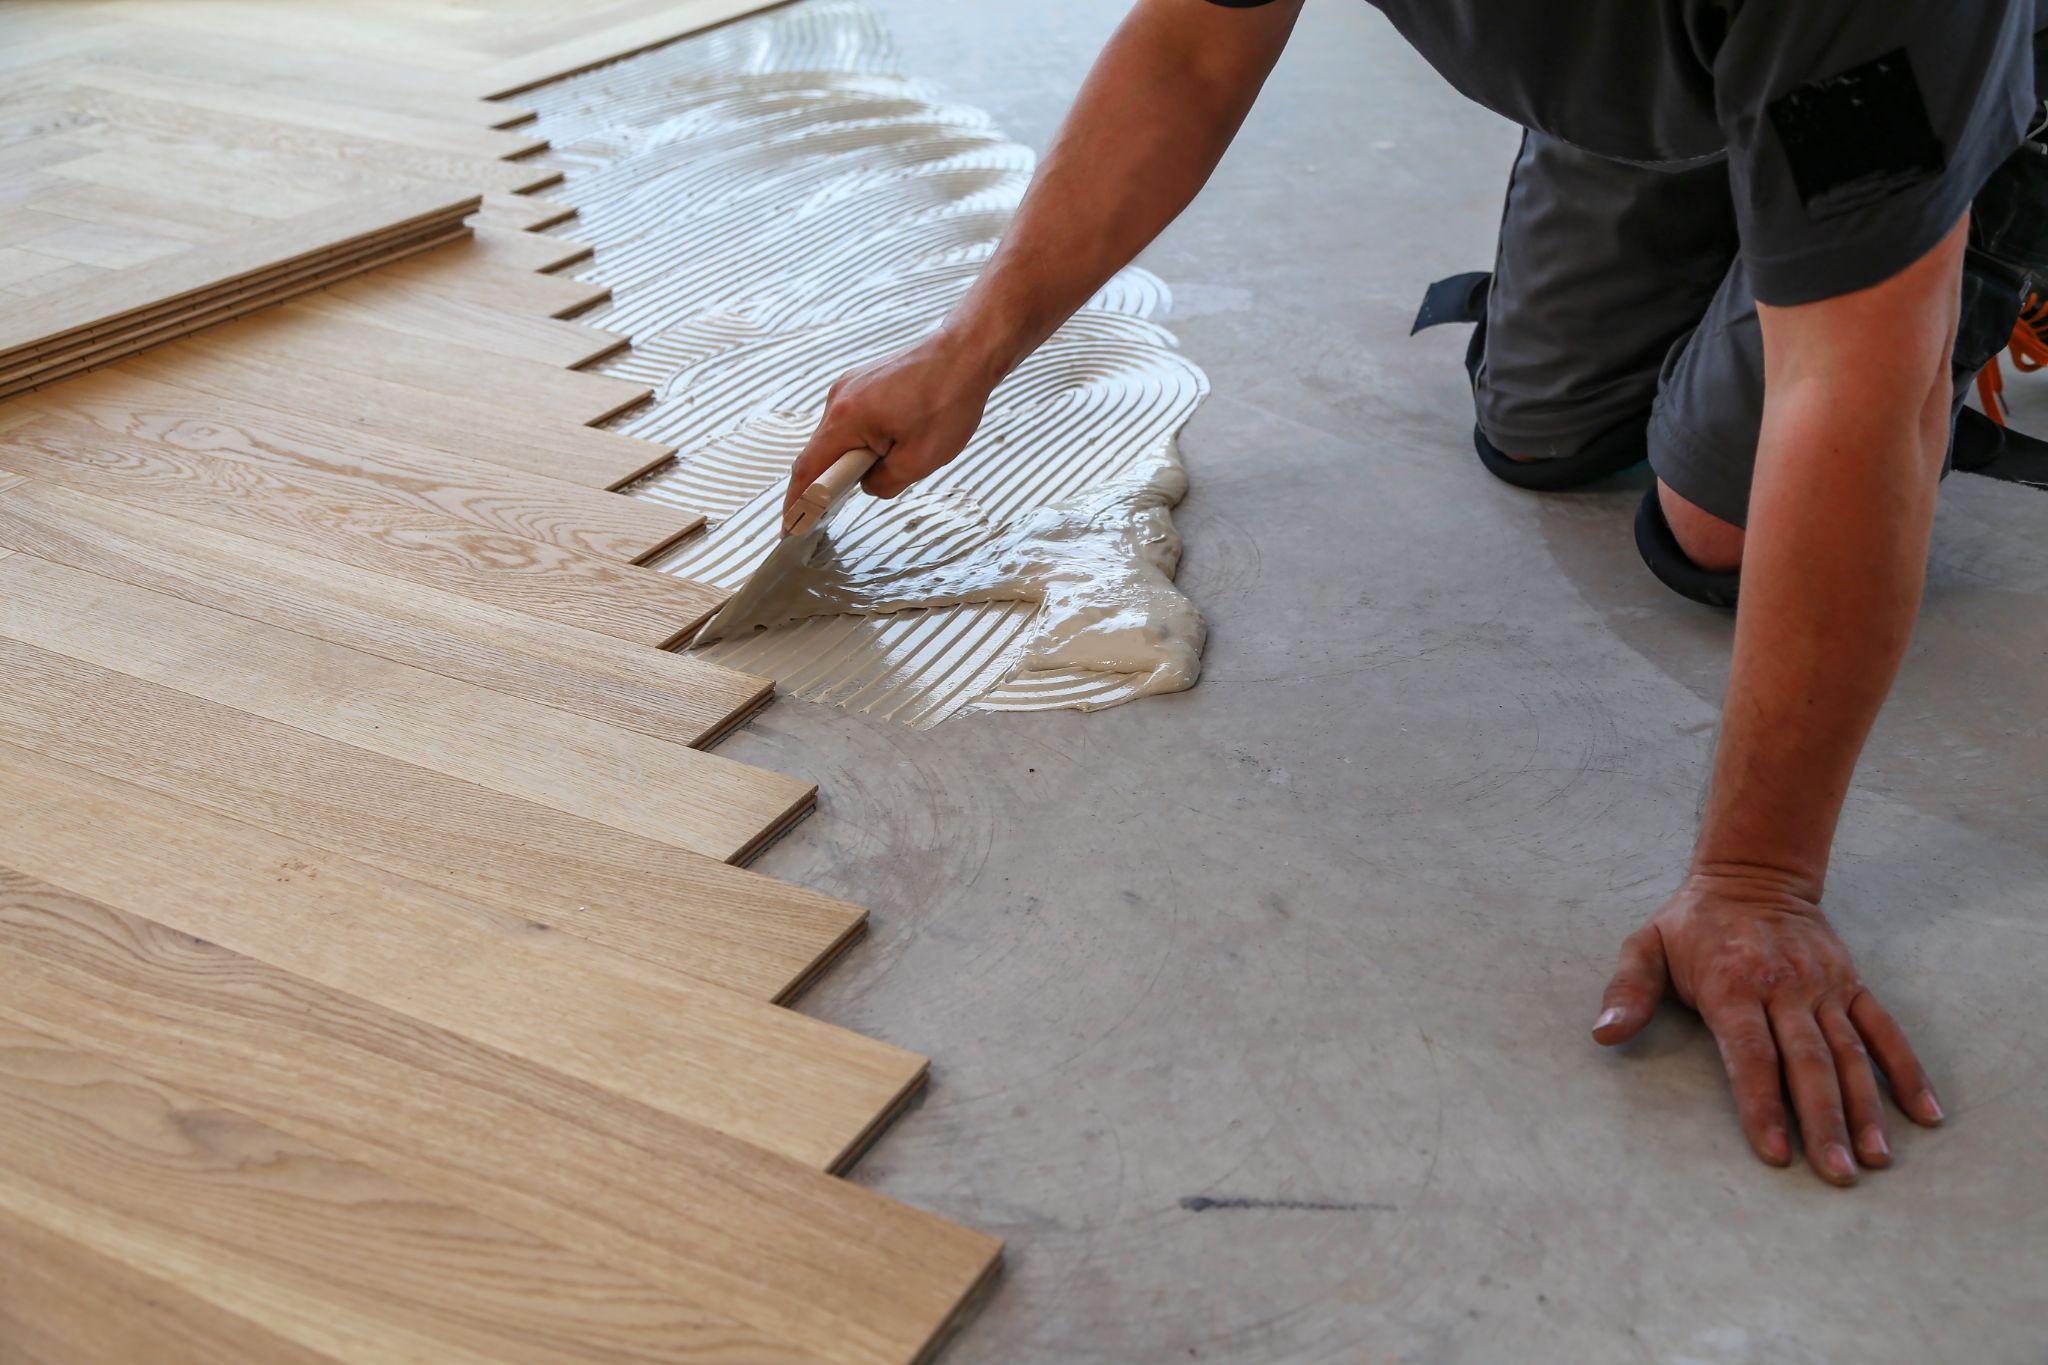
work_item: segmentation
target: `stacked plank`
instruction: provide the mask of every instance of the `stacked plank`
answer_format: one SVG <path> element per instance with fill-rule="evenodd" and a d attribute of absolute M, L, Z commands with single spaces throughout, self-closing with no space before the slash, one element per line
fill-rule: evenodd
<path fill-rule="evenodd" d="M 571 6 L 107 0 L 0 14 L 0 59 L 112 156 L 141 100 L 228 121 L 159 122 L 81 196 L 48 183 L 77 161 L 24 155 L 0 169 L 21 251 L 84 253 L 74 223 L 173 238 L 182 249 L 38 293 L 32 311 L 73 289 L 129 298 L 121 316 L 168 318 L 181 303 L 148 292 L 269 230 L 235 218 L 219 175 L 140 177 L 152 155 L 227 149 L 250 96 L 288 96 L 287 115 L 362 152 L 328 159 L 326 136 L 269 147 L 251 162 L 277 185 L 338 186 L 334 199 L 261 219 L 394 227 L 400 203 L 473 207 L 470 232 L 373 270 L 117 357 L 107 347 L 0 403 L 0 1201 L 0 1360 L 45 1362 L 765 1360 L 904 1361 L 926 1357 L 998 1263 L 996 1241 L 836 1179 L 924 1081 L 925 1059 L 785 1008 L 863 929 L 860 908 L 750 872 L 743 863 L 812 805 L 815 787 L 707 751 L 773 695 L 770 683 L 673 653 L 725 594 L 645 567 L 703 518 L 615 492 L 674 452 L 595 425 L 649 397 L 644 387 L 577 369 L 625 342 L 574 318 L 606 291 L 552 272 L 589 254 L 550 228 L 568 213 L 456 162 L 549 171 L 495 139 L 498 112 L 474 98 L 518 77 L 674 36 L 714 7 Z"/>

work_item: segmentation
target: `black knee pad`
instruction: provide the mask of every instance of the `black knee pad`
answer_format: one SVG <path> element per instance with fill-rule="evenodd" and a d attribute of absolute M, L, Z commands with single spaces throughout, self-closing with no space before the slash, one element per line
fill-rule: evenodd
<path fill-rule="evenodd" d="M 1602 434 L 1582 449 L 1569 456 L 1517 461 L 1496 448 L 1475 423 L 1474 446 L 1484 467 L 1497 478 L 1517 487 L 1534 491 L 1559 491 L 1585 486 L 1625 469 L 1646 459 L 1648 417 L 1632 418 Z"/>
<path fill-rule="evenodd" d="M 1653 483 L 1640 504 L 1634 526 L 1636 544 L 1646 565 L 1661 582 L 1682 596 L 1705 605 L 1732 610 L 1737 606 L 1740 572 L 1711 572 L 1695 564 L 1680 546 L 1662 510 L 1657 487 Z"/>

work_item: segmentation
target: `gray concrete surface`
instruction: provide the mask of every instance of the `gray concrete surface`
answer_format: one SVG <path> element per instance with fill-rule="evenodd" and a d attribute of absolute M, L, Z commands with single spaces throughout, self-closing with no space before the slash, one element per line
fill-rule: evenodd
<path fill-rule="evenodd" d="M 1178 293 L 1172 325 L 1216 389 L 1184 438 L 1195 490 L 1177 518 L 1190 543 L 1182 580 L 1214 624 L 1204 681 L 1193 693 L 1097 715 L 967 718 L 921 734 L 795 701 L 778 705 L 721 751 L 818 779 L 822 808 L 759 866 L 873 906 L 872 934 L 802 1002 L 814 1014 L 930 1054 L 933 1085 L 856 1170 L 856 1180 L 1009 1239 L 1007 1274 L 948 1354 L 951 1362 L 1359 1361 L 2048 1362 L 2048 1104 L 2044 1104 L 2048 744 L 2048 496 L 1960 476 L 1945 491 L 1923 624 L 1850 799 L 1827 901 L 1869 980 L 1910 1030 L 1953 1116 L 1938 1134 L 1896 1127 L 1897 1166 L 1847 1193 L 1755 1163 L 1737 1132 L 1709 1035 L 1674 1009 L 1629 1051 L 1605 1055 L 1586 1036 L 1617 943 L 1672 887 L 1689 849 L 1726 664 L 1729 622 L 1667 594 L 1639 565 L 1628 532 L 1638 481 L 1566 498 L 1522 495 L 1485 478 L 1469 450 L 1460 330 L 1405 336 L 1423 283 L 1486 262 L 1514 133 L 1443 86 L 1359 0 L 1314 0 L 1296 44 L 1208 194 L 1145 259 Z M 1117 0 L 882 0 L 907 66 L 1041 147 L 1121 6 Z"/>

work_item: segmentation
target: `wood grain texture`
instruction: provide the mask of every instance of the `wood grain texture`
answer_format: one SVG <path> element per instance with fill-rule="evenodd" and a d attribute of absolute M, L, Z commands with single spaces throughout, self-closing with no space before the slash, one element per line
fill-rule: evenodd
<path fill-rule="evenodd" d="M 395 527 L 387 506 L 339 503 L 299 481 L 206 454 L 139 440 L 110 438 L 96 429 L 47 419 L 0 433 L 0 470 L 101 495 L 537 617 L 659 648 L 701 625 L 725 593 L 639 568 L 520 538 L 479 531 L 448 519 L 426 527 L 418 515 L 405 527 Z"/>
<path fill-rule="evenodd" d="M 282 268 L 358 236 L 476 211 L 479 196 L 420 188 L 405 188 L 347 207 L 322 209 L 317 215 L 291 219 L 209 246 L 198 248 L 143 270 L 118 272 L 98 286 L 9 311 L 0 321 L 0 359 L 11 359 L 19 351 L 48 343 L 83 328 L 119 321 L 145 309 L 160 307 L 257 271 Z"/>
<path fill-rule="evenodd" d="M 457 241 L 413 260 L 394 265 L 386 273 L 390 278 L 508 312 L 565 318 L 610 298 L 610 286 L 558 276 L 540 275 L 494 263 L 491 250 L 468 241 Z"/>
<path fill-rule="evenodd" d="M 0 550 L 13 547 L 52 561 L 254 619 L 663 739 L 702 748 L 767 702 L 774 686 L 769 680 L 704 662 L 693 655 L 657 651 L 276 545 L 216 530 L 128 504 L 0 472 Z M 0 405 L 0 429 L 9 409 Z"/>
<path fill-rule="evenodd" d="M 343 1157 L 352 1157 L 599 1262 L 624 1268 L 687 1302 L 716 1308 L 834 1361 L 897 1362 L 920 1358 L 958 1307 L 997 1268 L 997 1241 L 450 1032 L 395 1018 L 354 998 L 28 878 L 0 873 L 0 954 L 10 989 L 0 993 L 0 1016 L 112 1056 Z"/>
<path fill-rule="evenodd" d="M 529 50 L 465 76 L 465 82 L 477 95 L 493 98 L 514 95 L 551 80 L 570 75 L 771 6 L 781 0 L 667 0 L 658 6 L 618 6 L 610 23 L 595 15 L 585 16 L 572 33 L 547 46 Z"/>
<path fill-rule="evenodd" d="M 509 159 L 547 147 L 546 138 L 479 127 L 474 120 L 445 120 L 385 111 L 364 103 L 346 104 L 270 90 L 261 92 L 218 80 L 187 79 L 163 71 L 97 63 L 67 70 L 61 79 L 71 86 L 184 104 L 248 120 L 296 125 L 440 153 L 479 159 Z"/>
<path fill-rule="evenodd" d="M 275 627 L 22 555 L 0 562 L 0 634 L 498 791 L 713 858 L 735 860 L 809 808 L 817 790 L 811 784 Z"/>
<path fill-rule="evenodd" d="M 507 311 L 396 281 L 383 274 L 311 293 L 299 302 L 306 308 L 373 323 L 431 339 L 445 338 L 482 350 L 570 367 L 591 364 L 628 346 L 627 337 L 582 323 Z"/>
<path fill-rule="evenodd" d="M 476 257 L 483 262 L 513 270 L 547 272 L 588 260 L 595 254 L 593 245 L 563 236 L 555 236 L 486 224 L 472 234 Z"/>
<path fill-rule="evenodd" d="M 11 745 L 0 745 L 0 765 L 13 799 L 0 813 L 8 865 L 30 876 L 521 1057 L 817 1169 L 832 1169 L 857 1150 L 923 1080 L 923 1058 L 779 1007 L 677 975 L 662 983 L 588 940 L 538 929 L 528 921 L 208 811 Z"/>
<path fill-rule="evenodd" d="M 0 1211 L 49 1228 L 95 1251 L 149 1267 L 180 1290 L 318 1353 L 349 1359 L 466 1362 L 681 1362 L 730 1337 L 731 1322 L 697 1317 L 646 1284 L 382 1173 L 142 1074 L 116 1060 L 19 1026 L 0 1025 Z"/>
<path fill-rule="evenodd" d="M 475 222 L 524 231 L 535 231 L 560 224 L 574 218 L 578 211 L 575 206 L 529 195 L 491 193 L 485 194 Z"/>
<path fill-rule="evenodd" d="M 104 1254 L 0 1208 L 0 1365 L 222 1365 L 226 1362 L 267 1362 L 273 1365 L 339 1365 L 339 1359 L 282 1337 L 122 1258 Z"/>
<path fill-rule="evenodd" d="M 415 766 L 15 641 L 0 642 L 0 741 L 177 799 L 465 897 L 522 920 L 587 939 L 656 970 L 642 974 L 660 982 L 676 971 L 757 999 L 782 1001 L 839 951 L 861 925 L 863 914 L 842 902 Z"/>
<path fill-rule="evenodd" d="M 348 430 L 368 429 L 421 445 L 591 487 L 612 488 L 668 461 L 673 447 L 585 426 L 576 418 L 589 409 L 587 396 L 549 421 L 547 403 L 538 397 L 531 413 L 485 394 L 466 396 L 422 388 L 245 347 L 215 349 L 198 345 L 175 353 L 140 356 L 124 367 L 128 372 L 221 399 L 285 408 Z"/>
<path fill-rule="evenodd" d="M 394 526 L 402 524 L 405 508 L 430 513 L 429 527 L 446 519 L 627 564 L 645 560 L 698 529 L 701 516 L 384 437 L 381 433 L 349 432 L 293 416 L 282 403 L 276 409 L 211 398 L 142 377 L 124 366 L 26 398 L 59 421 L 86 425 L 115 438 L 150 441 L 284 473 L 309 488 L 326 490 L 337 502 L 390 503 Z M 37 427 L 24 425 L 24 439 L 32 439 Z"/>
<path fill-rule="evenodd" d="M 450 341 L 431 342 L 402 331 L 323 315 L 294 302 L 207 334 L 201 343 L 215 352 L 233 346 L 249 354 L 379 379 L 446 396 L 486 401 L 567 425 L 594 425 L 648 401 L 652 392 L 648 385 L 493 353 Z M 643 458 L 657 458 L 651 449 L 642 449 Z"/>

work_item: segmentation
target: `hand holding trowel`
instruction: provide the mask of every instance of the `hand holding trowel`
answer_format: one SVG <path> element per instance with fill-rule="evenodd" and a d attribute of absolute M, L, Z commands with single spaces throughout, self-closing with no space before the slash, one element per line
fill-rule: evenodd
<path fill-rule="evenodd" d="M 845 452 L 807 487 L 785 512 L 780 539 L 761 564 L 694 636 L 692 646 L 710 643 L 746 626 L 788 573 L 808 563 L 822 537 L 823 528 L 835 509 L 881 457 L 876 451 L 863 447 Z"/>

